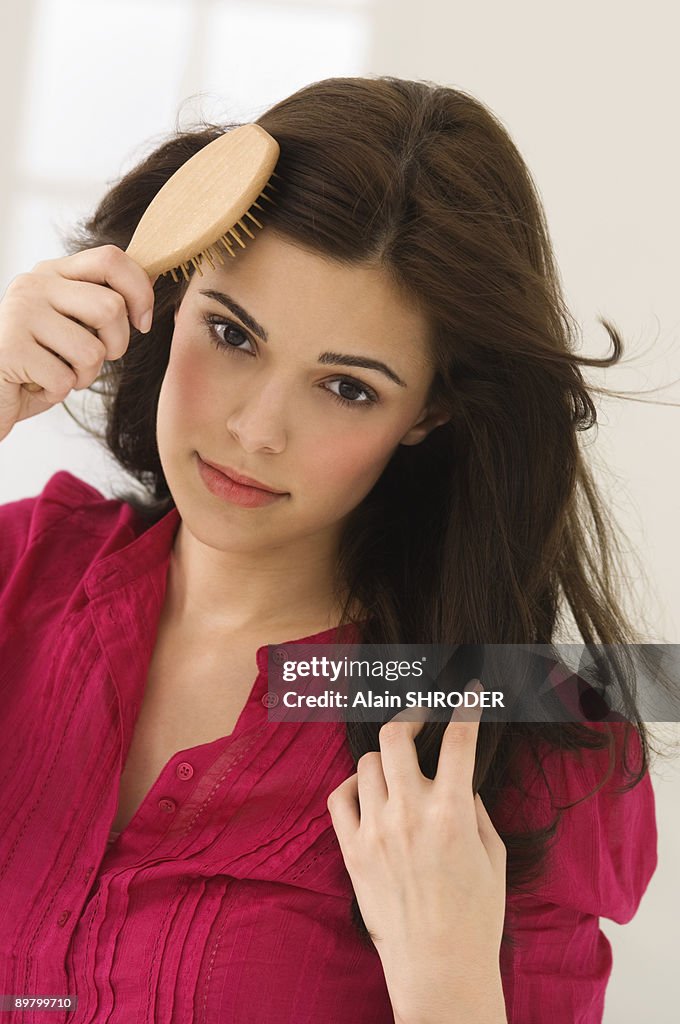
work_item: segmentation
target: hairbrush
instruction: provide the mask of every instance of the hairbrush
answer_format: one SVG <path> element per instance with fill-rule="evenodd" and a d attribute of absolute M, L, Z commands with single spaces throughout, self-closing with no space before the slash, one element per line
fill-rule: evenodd
<path fill-rule="evenodd" d="M 188 281 L 190 263 L 202 277 L 201 262 L 205 259 L 214 270 L 216 260 L 223 266 L 225 261 L 218 245 L 232 258 L 236 257 L 235 244 L 245 249 L 246 243 L 237 228 L 251 239 L 256 238 L 245 219 L 259 229 L 264 226 L 252 211 L 267 212 L 258 200 L 275 203 L 268 191 L 277 192 L 270 179 L 278 177 L 274 170 L 280 151 L 279 143 L 258 124 L 248 123 L 226 132 L 207 144 L 180 166 L 163 185 L 144 212 L 125 251 L 152 277 L 170 273 L 177 283 L 179 269 Z M 39 384 L 24 382 L 23 387 L 32 392 L 43 390 Z"/>

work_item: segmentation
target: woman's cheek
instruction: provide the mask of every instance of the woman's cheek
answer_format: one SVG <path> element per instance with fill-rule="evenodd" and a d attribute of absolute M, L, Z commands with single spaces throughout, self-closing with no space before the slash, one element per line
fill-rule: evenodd
<path fill-rule="evenodd" d="M 316 440 L 309 439 L 307 449 L 310 480 L 326 481 L 326 493 L 335 493 L 343 505 L 353 506 L 370 490 L 381 474 L 392 452 L 389 439 L 381 433 L 372 438 L 370 430 L 360 428 L 350 430 L 346 429 L 338 436 L 326 436 L 318 434 Z"/>
<path fill-rule="evenodd" d="M 184 420 L 189 412 L 206 412 L 213 407 L 218 378 L 208 358 L 196 350 L 190 351 L 188 346 L 179 346 L 172 350 L 163 387 L 167 387 L 172 397 L 175 410 Z"/>

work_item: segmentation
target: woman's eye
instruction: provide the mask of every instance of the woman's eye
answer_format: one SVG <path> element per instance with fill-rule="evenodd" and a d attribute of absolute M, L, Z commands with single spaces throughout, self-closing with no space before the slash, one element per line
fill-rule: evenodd
<path fill-rule="evenodd" d="M 344 405 L 360 406 L 365 406 L 369 407 L 377 402 L 377 397 L 373 391 L 358 383 L 350 379 L 341 378 L 330 382 L 331 385 L 336 384 L 341 388 L 348 388 L 356 394 L 358 392 L 366 397 L 358 399 L 352 397 L 348 398 L 333 391 L 328 391 L 335 400 Z"/>
<path fill-rule="evenodd" d="M 208 315 L 203 318 L 208 328 L 213 343 L 218 350 L 245 351 L 239 344 L 232 344 L 218 333 L 220 328 L 225 328 L 227 332 L 232 332 L 239 336 L 241 340 L 241 344 L 245 341 L 251 341 L 245 332 L 234 323 L 221 317 Z"/>
<path fill-rule="evenodd" d="M 214 315 L 204 315 L 203 320 L 207 327 L 212 342 L 218 350 L 232 353 L 239 352 L 249 355 L 254 354 L 241 346 L 245 342 L 251 343 L 251 340 L 244 330 L 230 320 Z M 337 402 L 346 407 L 355 407 L 360 406 L 368 409 L 379 401 L 377 394 L 369 387 L 351 378 L 342 377 L 328 383 L 332 385 L 337 385 L 343 389 L 350 389 L 351 394 L 349 398 L 330 389 L 330 387 L 324 386 L 324 390 Z M 232 344 L 219 333 L 219 329 L 225 329 L 225 335 L 235 336 L 239 344 Z M 365 396 L 357 399 L 356 394 Z"/>

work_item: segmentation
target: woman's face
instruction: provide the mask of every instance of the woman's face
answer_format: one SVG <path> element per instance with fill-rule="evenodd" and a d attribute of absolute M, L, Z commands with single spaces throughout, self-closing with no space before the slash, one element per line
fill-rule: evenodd
<path fill-rule="evenodd" d="M 428 362 L 425 321 L 401 297 L 381 270 L 344 266 L 305 251 L 266 229 L 233 259 L 225 254 L 225 265 L 194 273 L 176 313 L 169 361 L 160 394 L 157 421 L 157 440 L 162 467 L 181 517 L 200 540 L 220 549 L 280 544 L 338 530 L 344 518 L 374 486 L 398 444 L 416 444 L 445 417 L 429 416 L 424 402 L 434 372 Z M 208 490 L 200 474 L 197 455 L 288 494 L 271 504 L 249 509 L 225 501 Z M 385 364 L 389 372 L 349 364 L 353 360 L 368 359 Z M 220 302 L 218 292 L 240 307 L 240 315 Z M 259 336 L 254 324 L 261 326 L 267 340 Z"/>

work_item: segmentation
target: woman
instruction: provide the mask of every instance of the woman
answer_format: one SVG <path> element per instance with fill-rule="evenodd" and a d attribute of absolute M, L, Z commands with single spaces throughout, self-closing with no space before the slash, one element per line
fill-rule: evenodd
<path fill-rule="evenodd" d="M 631 697 L 631 677 L 619 665 L 616 680 L 636 725 L 514 722 L 277 723 L 266 720 L 267 646 L 306 642 L 550 644 L 559 638 L 560 605 L 566 603 L 586 643 L 626 644 L 642 638 L 626 621 L 613 586 L 615 539 L 578 442 L 597 417 L 579 366 L 617 363 L 623 346 L 608 323 L 615 354 L 600 361 L 575 354 L 575 326 L 563 303 L 543 212 L 528 170 L 502 125 L 478 100 L 454 89 L 386 77 L 323 80 L 298 91 L 257 119 L 280 144 L 276 200 L 258 237 L 233 262 L 182 281 L 150 280 L 122 251 L 156 190 L 187 158 L 231 125 L 177 132 L 109 191 L 94 214 L 68 241 L 70 255 L 15 278 L 2 302 L 0 431 L 101 378 L 106 410 L 105 448 L 144 488 L 107 499 L 68 472 L 55 473 L 41 494 L 0 508 L 4 622 L 1 821 L 2 992 L 78 995 L 74 1020 L 364 1022 L 600 1022 L 612 954 L 597 917 L 631 920 L 656 866 L 656 828 L 646 732 Z M 210 464 L 259 483 L 269 494 L 228 485 Z M 28 400 L 20 382 L 33 379 L 46 389 Z M 142 314 L 153 304 L 153 327 L 143 334 Z"/>

